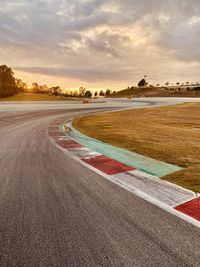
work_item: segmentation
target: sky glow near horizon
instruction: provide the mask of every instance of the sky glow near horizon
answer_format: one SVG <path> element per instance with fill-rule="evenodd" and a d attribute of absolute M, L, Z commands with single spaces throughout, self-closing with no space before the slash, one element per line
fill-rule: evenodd
<path fill-rule="evenodd" d="M 146 74 L 150 83 L 162 83 L 168 81 L 173 82 L 200 81 L 200 0 L 112 0 L 36 0 L 32 1 L 26 0 L 0 0 L 0 63 L 9 65 L 14 68 L 16 76 L 20 77 L 25 81 L 29 83 L 36 81 L 41 84 L 54 85 L 59 85 L 66 89 L 84 86 L 90 88 L 102 88 L 121 89 L 135 84 Z"/>

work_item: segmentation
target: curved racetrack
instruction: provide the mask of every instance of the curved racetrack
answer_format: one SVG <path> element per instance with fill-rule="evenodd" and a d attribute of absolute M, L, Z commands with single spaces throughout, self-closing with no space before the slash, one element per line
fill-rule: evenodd
<path fill-rule="evenodd" d="M 77 114 L 77 110 L 57 111 L 12 112 L 0 113 L 0 256 L 0 266 L 7 266 L 116 266 L 200 266 L 200 230 L 186 222 L 145 201 L 103 178 L 70 158 L 49 141 L 46 132 L 46 128 L 51 121 L 70 118 Z"/>

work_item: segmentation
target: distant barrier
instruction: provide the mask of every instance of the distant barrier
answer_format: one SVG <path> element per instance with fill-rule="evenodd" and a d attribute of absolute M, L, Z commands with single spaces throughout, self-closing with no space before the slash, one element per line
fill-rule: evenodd
<path fill-rule="evenodd" d="M 85 104 L 89 104 L 92 103 L 88 100 L 83 100 L 82 103 Z"/>

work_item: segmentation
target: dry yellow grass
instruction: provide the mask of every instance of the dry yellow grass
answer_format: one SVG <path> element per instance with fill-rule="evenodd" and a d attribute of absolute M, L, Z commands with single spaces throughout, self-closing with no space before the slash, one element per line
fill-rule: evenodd
<path fill-rule="evenodd" d="M 25 93 L 18 93 L 20 94 L 16 94 L 16 95 L 4 98 L 0 98 L 0 101 L 64 101 L 79 100 L 79 99 L 71 97 L 59 97 L 43 94 Z"/>
<path fill-rule="evenodd" d="M 200 192 L 200 103 L 187 103 L 174 106 L 126 111 L 116 112 L 83 117 L 74 121 L 74 126 L 82 132 L 90 136 L 119 147 L 121 147 L 159 160 L 177 165 L 185 168 L 181 171 L 162 178 L 192 190 L 196 192 Z"/>

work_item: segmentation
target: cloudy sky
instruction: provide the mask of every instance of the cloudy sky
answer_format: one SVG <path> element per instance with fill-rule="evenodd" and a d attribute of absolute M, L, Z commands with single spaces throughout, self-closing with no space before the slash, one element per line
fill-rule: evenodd
<path fill-rule="evenodd" d="M 65 88 L 77 88 L 83 85 L 89 88 L 105 88 L 120 89 L 137 83 L 139 79 L 146 75 L 151 83 L 169 81 L 173 82 L 200 81 L 200 0 L 31 0 L 0 0 L 0 64 L 6 64 L 14 68 L 16 76 L 21 77 L 27 82 L 37 81 L 43 84 L 53 85 L 57 84 Z"/>

